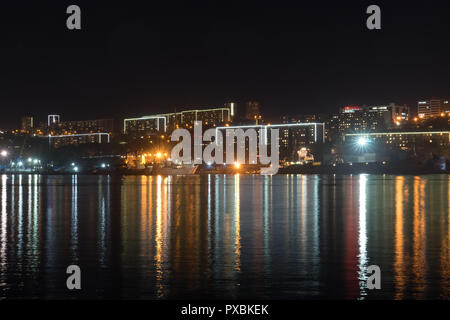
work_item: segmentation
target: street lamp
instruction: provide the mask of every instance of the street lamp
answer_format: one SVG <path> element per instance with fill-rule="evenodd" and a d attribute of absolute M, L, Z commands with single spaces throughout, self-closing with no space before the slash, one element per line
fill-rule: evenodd
<path fill-rule="evenodd" d="M 363 147 L 367 145 L 369 141 L 368 139 L 364 137 L 360 137 L 357 141 L 358 146 Z"/>

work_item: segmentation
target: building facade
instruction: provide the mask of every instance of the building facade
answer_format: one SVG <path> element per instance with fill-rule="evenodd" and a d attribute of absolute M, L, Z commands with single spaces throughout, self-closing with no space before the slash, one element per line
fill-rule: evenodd
<path fill-rule="evenodd" d="M 252 120 L 254 121 L 262 118 L 261 117 L 260 103 L 256 101 L 249 101 L 245 103 L 245 119 L 248 120 Z"/>
<path fill-rule="evenodd" d="M 393 131 L 391 132 L 363 133 L 353 134 L 346 134 L 343 138 L 345 143 L 352 146 L 356 149 L 361 148 L 360 139 L 364 139 L 365 143 L 364 148 L 372 152 L 379 154 L 386 152 L 391 152 L 396 159 L 399 155 L 398 151 L 402 151 L 427 157 L 433 154 L 443 154 L 448 157 L 450 154 L 450 131 Z"/>
<path fill-rule="evenodd" d="M 34 121 L 33 117 L 29 116 L 25 117 L 24 116 L 21 120 L 21 131 L 25 133 L 29 133 L 33 130 L 34 126 Z"/>
<path fill-rule="evenodd" d="M 56 134 L 67 134 L 90 133 L 107 133 L 112 134 L 114 130 L 114 119 L 97 119 L 95 120 L 88 120 L 66 121 L 61 121 L 51 126 L 50 129 Z"/>
<path fill-rule="evenodd" d="M 271 139 L 271 129 L 279 129 L 279 158 L 281 163 L 298 162 L 303 153 L 317 145 L 323 144 L 325 141 L 325 123 L 312 123 L 288 123 L 265 125 L 248 125 L 238 126 L 220 127 L 217 129 L 222 131 L 225 141 L 230 132 L 229 130 L 237 130 L 242 129 L 244 132 L 248 129 L 253 129 L 257 131 L 259 141 L 264 138 L 264 144 L 270 145 Z M 248 152 L 248 144 L 246 147 L 246 152 Z"/>
<path fill-rule="evenodd" d="M 424 119 L 441 116 L 441 114 L 450 112 L 450 105 L 448 100 L 442 99 L 429 99 L 431 100 L 426 100 L 418 101 L 417 107 L 418 113 L 418 117 Z"/>
<path fill-rule="evenodd" d="M 346 106 L 340 109 L 340 113 L 338 114 L 331 115 L 327 121 L 326 120 L 328 137 L 333 138 L 337 140 L 344 135 L 350 133 L 359 133 L 380 132 L 401 126 L 407 122 L 409 118 L 409 108 L 405 105 L 398 105 L 394 103 L 390 103 L 385 105 L 367 106 Z"/>
<path fill-rule="evenodd" d="M 123 127 L 123 132 L 126 134 L 153 134 L 157 132 L 168 131 L 170 132 L 178 128 L 192 129 L 195 121 L 202 121 L 203 127 L 216 127 L 232 121 L 235 110 L 235 103 L 228 103 L 223 107 L 186 110 L 178 112 L 159 114 L 151 115 L 138 118 L 132 118 L 124 119 Z"/>

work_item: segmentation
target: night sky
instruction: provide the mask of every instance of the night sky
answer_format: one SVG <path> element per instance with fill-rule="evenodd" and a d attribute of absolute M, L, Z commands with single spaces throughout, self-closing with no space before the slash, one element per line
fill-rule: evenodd
<path fill-rule="evenodd" d="M 293 2 L 207 1 L 63 1 L 26 1 L 2 3 L 0 10 L 0 106 L 1 110 L 0 127 L 19 127 L 20 116 L 31 115 L 44 122 L 48 113 L 62 114 L 62 120 L 108 117 L 139 116 L 155 112 L 167 112 L 185 106 L 220 106 L 230 99 L 242 104 L 248 100 L 261 101 L 263 114 L 271 117 L 283 114 L 308 114 L 318 112 L 336 112 L 340 106 L 348 104 L 406 103 L 414 106 L 417 100 L 432 97 L 450 97 L 450 5 L 443 1 L 297 1 Z M 82 12 L 82 31 L 71 31 L 66 28 L 66 7 L 71 4 L 80 5 Z M 377 3 L 382 9 L 382 30 L 371 31 L 366 28 L 366 7 Z"/>

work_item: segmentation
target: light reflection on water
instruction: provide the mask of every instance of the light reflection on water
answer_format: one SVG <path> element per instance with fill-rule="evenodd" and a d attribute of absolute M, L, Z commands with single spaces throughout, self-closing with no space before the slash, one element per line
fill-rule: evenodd
<path fill-rule="evenodd" d="M 159 299 L 184 298 L 271 298 L 278 299 L 329 298 L 364 299 L 450 298 L 450 177 L 446 175 L 412 176 L 361 175 L 347 176 L 294 175 L 266 176 L 225 175 L 185 176 L 78 176 L 2 175 L 0 191 L 0 298 L 70 298 L 136 298 Z M 81 294 L 66 290 L 66 266 L 76 264 L 81 267 L 83 279 Z M 382 272 L 382 289 L 378 291 L 366 288 L 367 267 L 374 264 L 379 265 Z"/>

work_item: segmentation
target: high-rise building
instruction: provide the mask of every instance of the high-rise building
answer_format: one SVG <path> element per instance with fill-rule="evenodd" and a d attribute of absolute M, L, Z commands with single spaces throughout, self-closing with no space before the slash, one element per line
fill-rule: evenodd
<path fill-rule="evenodd" d="M 340 113 L 331 117 L 327 123 L 330 136 L 336 138 L 345 134 L 354 133 L 359 133 L 378 132 L 400 126 L 408 120 L 409 116 L 409 108 L 405 105 L 398 105 L 394 103 L 388 103 L 390 104 L 371 106 L 346 106 L 340 109 Z"/>
<path fill-rule="evenodd" d="M 235 110 L 235 103 L 228 103 L 223 107 L 186 110 L 177 112 L 151 115 L 138 118 L 132 118 L 124 119 L 124 133 L 150 134 L 161 131 L 171 131 L 177 128 L 182 128 L 191 129 L 194 125 L 194 121 L 201 121 L 204 127 L 215 127 L 232 121 L 232 114 Z"/>
<path fill-rule="evenodd" d="M 60 122 L 60 115 L 48 115 L 48 121 L 47 123 L 49 127 L 56 124 Z"/>
<path fill-rule="evenodd" d="M 21 130 L 24 132 L 30 132 L 33 128 L 34 126 L 33 117 L 27 116 L 28 117 L 23 117 L 21 120 Z"/>
<path fill-rule="evenodd" d="M 341 109 L 341 111 L 336 119 L 332 119 L 335 124 L 336 130 L 339 135 L 342 135 L 346 133 L 350 133 L 367 132 L 376 131 L 381 129 L 385 129 L 385 121 L 384 114 L 377 112 L 370 111 L 370 109 L 357 106 L 348 106 Z"/>
<path fill-rule="evenodd" d="M 224 106 L 230 110 L 230 114 L 231 118 L 234 118 L 237 114 L 237 104 L 234 102 L 226 102 Z"/>
<path fill-rule="evenodd" d="M 41 124 L 40 127 L 41 132 L 52 135 L 59 135 L 82 134 L 98 133 L 111 134 L 114 132 L 114 120 L 112 119 L 81 120 L 69 121 L 60 121 L 60 115 L 49 115 L 48 118 L 47 127 L 45 124 Z"/>
<path fill-rule="evenodd" d="M 255 101 L 250 101 L 245 103 L 245 119 L 250 120 L 256 120 L 261 119 L 260 107 L 260 103 Z"/>
<path fill-rule="evenodd" d="M 450 105 L 448 100 L 440 99 L 429 99 L 431 100 L 426 100 L 418 101 L 418 114 L 419 118 L 428 118 L 441 116 L 442 113 L 445 113 L 450 112 Z"/>
<path fill-rule="evenodd" d="M 380 119 L 383 119 L 384 123 L 384 127 L 388 128 L 392 128 L 400 125 L 407 121 L 409 117 L 409 108 L 405 105 L 398 105 L 394 103 L 390 103 L 385 105 L 370 106 L 365 109 L 369 112 L 378 113 Z"/>
<path fill-rule="evenodd" d="M 227 141 L 229 135 L 234 135 L 234 130 L 242 130 L 245 132 L 249 129 L 253 129 L 257 131 L 257 137 L 258 141 L 264 140 L 264 144 L 271 144 L 271 129 L 279 130 L 279 158 L 281 162 L 297 162 L 299 159 L 300 153 L 306 151 L 311 147 L 325 142 L 325 124 L 323 123 L 314 122 L 306 123 L 297 122 L 295 123 L 282 123 L 267 125 L 255 125 L 257 124 L 233 126 L 219 127 L 218 130 L 222 130 L 224 141 Z M 248 143 L 245 149 L 247 156 L 248 154 Z"/>
<path fill-rule="evenodd" d="M 82 133 L 109 133 L 111 134 L 114 130 L 114 119 L 97 119 L 95 120 L 86 120 L 66 121 L 62 121 L 56 124 L 54 128 L 61 134 L 68 134 L 73 133 L 71 134 Z"/>

